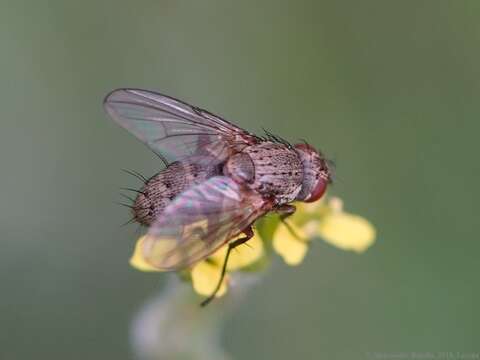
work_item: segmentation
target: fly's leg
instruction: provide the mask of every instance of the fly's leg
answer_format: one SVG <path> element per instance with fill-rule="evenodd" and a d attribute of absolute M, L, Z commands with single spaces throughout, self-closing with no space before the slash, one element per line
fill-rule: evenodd
<path fill-rule="evenodd" d="M 220 288 L 226 273 L 227 265 L 230 253 L 234 248 L 243 244 L 247 241 L 252 238 L 254 234 L 250 225 L 247 229 L 243 230 L 245 236 L 238 239 L 228 244 L 228 248 L 224 260 L 219 280 L 216 287 L 210 296 L 203 300 L 200 305 L 203 307 L 209 304 L 215 297 Z"/>
<path fill-rule="evenodd" d="M 276 208 L 275 207 L 275 212 L 276 212 L 280 215 L 280 219 L 283 221 L 288 217 L 294 214 L 296 210 L 296 208 L 294 205 L 284 204 L 285 205 L 281 205 Z"/>
<path fill-rule="evenodd" d="M 305 241 L 305 239 L 301 238 L 295 231 L 291 225 L 286 220 L 287 218 L 295 213 L 296 209 L 296 207 L 292 205 L 285 204 L 278 207 L 278 208 L 274 210 L 280 214 L 280 220 L 286 227 L 291 234 L 297 239 L 301 241 Z"/>

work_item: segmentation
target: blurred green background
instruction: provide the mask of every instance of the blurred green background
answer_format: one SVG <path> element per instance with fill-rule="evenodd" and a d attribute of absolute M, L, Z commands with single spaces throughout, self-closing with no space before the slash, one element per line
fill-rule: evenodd
<path fill-rule="evenodd" d="M 20 1 L 3 1 L 0 10 L 0 118 L 1 200 L 0 301 L 0 359 L 131 359 L 128 324 L 136 310 L 165 283 L 165 275 L 136 273 L 127 263 L 135 238 L 135 226 L 120 227 L 129 218 L 126 210 L 116 204 L 121 186 L 138 186 L 134 179 L 120 171 L 126 167 L 150 176 L 161 168 L 159 160 L 138 141 L 107 118 L 100 104 L 105 94 L 113 88 L 130 86 L 158 90 L 220 114 L 255 132 L 262 126 L 290 139 L 306 138 L 336 160 L 338 178 L 332 192 L 345 200 L 346 210 L 364 215 L 378 227 L 378 241 L 364 256 L 342 251 L 316 241 L 302 267 L 290 268 L 277 261 L 262 282 L 227 320 L 222 342 L 235 359 L 362 359 L 375 352 L 480 352 L 478 209 L 474 207 L 479 185 L 480 1 L 379 1 Z"/>

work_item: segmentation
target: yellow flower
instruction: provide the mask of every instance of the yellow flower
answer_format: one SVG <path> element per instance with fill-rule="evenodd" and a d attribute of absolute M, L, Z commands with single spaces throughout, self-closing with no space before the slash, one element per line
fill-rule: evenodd
<path fill-rule="evenodd" d="M 206 260 L 200 262 L 193 267 L 191 271 L 192 284 L 196 292 L 201 295 L 207 296 L 212 294 L 219 281 L 228 245 L 224 245 Z M 220 289 L 215 296 L 221 297 L 227 290 L 229 279 L 228 273 L 237 270 L 244 268 L 258 261 L 263 256 L 264 252 L 263 242 L 256 233 L 250 240 L 243 245 L 236 247 L 230 254 L 227 266 L 227 273 L 222 282 Z M 232 241 L 244 235 L 241 235 L 231 240 Z"/>
<path fill-rule="evenodd" d="M 337 213 L 326 217 L 319 225 L 318 230 L 318 234 L 327 242 L 343 250 L 352 250 L 359 253 L 363 252 L 373 244 L 376 234 L 375 230 L 371 224 L 365 219 L 359 216 L 346 213 Z"/>
<path fill-rule="evenodd" d="M 376 231 L 372 224 L 362 217 L 357 215 L 351 214 L 343 211 L 343 203 L 341 199 L 332 196 L 329 202 L 330 210 L 319 223 L 317 229 L 317 234 L 327 242 L 343 250 L 352 250 L 359 253 L 363 252 L 367 249 L 374 243 L 376 235 Z"/>
<path fill-rule="evenodd" d="M 280 222 L 273 235 L 273 247 L 278 254 L 282 257 L 287 264 L 292 266 L 300 264 L 303 260 L 307 252 L 309 240 L 314 237 L 319 237 L 323 239 L 328 243 L 337 247 L 343 250 L 352 250 L 360 253 L 364 251 L 373 244 L 376 234 L 374 227 L 365 219 L 357 215 L 350 214 L 343 211 L 343 202 L 338 198 L 333 197 L 328 202 L 324 201 L 320 201 L 315 203 L 302 203 L 298 204 L 296 213 L 287 219 L 286 223 Z"/>
<path fill-rule="evenodd" d="M 214 290 L 219 280 L 228 245 L 224 245 L 207 259 L 197 263 L 191 268 L 190 272 L 193 288 L 198 294 L 206 296 L 210 295 Z M 217 296 L 221 296 L 226 292 L 229 277 L 228 273 L 237 270 L 247 267 L 260 260 L 264 253 L 264 247 L 261 239 L 256 233 L 248 242 L 232 250 L 227 266 L 227 273 L 223 281 Z M 151 265 L 144 257 L 144 249 L 145 235 L 138 239 L 132 256 L 130 259 L 130 265 L 138 270 L 146 272 L 157 272 L 163 271 Z M 172 244 L 166 241 L 156 242 L 156 251 L 157 255 L 165 251 L 172 251 Z M 231 240 L 232 241 L 244 235 L 241 235 Z M 161 245 L 162 248 L 157 248 Z"/>
<path fill-rule="evenodd" d="M 157 272 L 161 271 L 147 262 L 143 256 L 143 252 L 145 236 L 141 236 L 137 241 L 135 245 L 134 251 L 129 261 L 130 265 L 138 270 L 148 272 Z"/>
<path fill-rule="evenodd" d="M 216 265 L 215 263 L 211 263 L 206 261 L 199 261 L 191 270 L 191 274 L 192 284 L 195 291 L 199 294 L 203 296 L 208 296 L 212 294 L 216 287 L 218 283 L 221 273 L 221 268 Z M 227 283 L 229 279 L 227 274 L 224 278 L 221 285 L 219 290 L 216 294 L 216 297 L 220 297 L 226 293 L 227 289 Z"/>
<path fill-rule="evenodd" d="M 244 244 L 239 246 L 232 250 L 231 254 L 230 254 L 227 266 L 227 271 L 234 271 L 248 266 L 254 263 L 260 259 L 264 253 L 263 242 L 258 234 L 254 234 L 254 236 Z M 220 267 L 223 265 L 228 246 L 223 246 L 210 257 L 211 262 L 212 261 Z M 244 235 L 242 235 L 230 240 L 232 241 Z"/>
<path fill-rule="evenodd" d="M 308 238 L 304 231 L 292 222 L 290 224 L 290 229 L 282 223 L 279 224 L 275 232 L 272 245 L 275 250 L 284 260 L 287 264 L 292 266 L 300 264 L 303 260 L 306 254 L 309 245 L 307 244 Z"/>
<path fill-rule="evenodd" d="M 296 204 L 298 210 L 284 222 L 273 221 L 269 219 L 260 222 L 254 236 L 247 243 L 232 250 L 226 269 L 226 274 L 216 295 L 218 297 L 223 295 L 227 292 L 231 272 L 244 269 L 259 262 L 265 255 L 265 240 L 272 239 L 272 247 L 283 259 L 287 264 L 292 266 L 299 265 L 305 257 L 311 240 L 316 237 L 320 237 L 328 243 L 343 250 L 350 250 L 360 253 L 364 251 L 373 244 L 376 234 L 375 228 L 365 219 L 357 215 L 348 213 L 343 210 L 343 202 L 338 198 L 332 197 L 328 201 L 324 200 L 313 203 L 302 203 Z M 212 294 L 219 281 L 228 246 L 227 243 L 206 259 L 195 264 L 188 270 L 194 291 L 203 296 L 208 296 Z M 145 259 L 145 236 L 141 236 L 137 242 L 129 264 L 141 271 L 163 271 L 150 264 L 157 259 L 162 259 L 162 254 L 174 252 L 168 261 L 173 262 L 177 261 L 175 251 L 177 244 L 175 239 L 164 239 L 156 242 L 148 248 L 150 262 Z M 262 240 L 260 233 L 266 239 Z M 241 235 L 231 241 L 238 239 Z"/>

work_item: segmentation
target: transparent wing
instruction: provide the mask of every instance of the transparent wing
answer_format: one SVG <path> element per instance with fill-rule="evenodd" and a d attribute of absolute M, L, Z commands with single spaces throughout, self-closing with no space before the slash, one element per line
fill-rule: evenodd
<path fill-rule="evenodd" d="M 208 180 L 187 190 L 177 197 L 164 211 L 150 228 L 144 240 L 143 254 L 146 261 L 155 267 L 162 270 L 174 270 L 187 267 L 206 257 L 240 233 L 259 217 L 269 210 L 268 205 L 260 195 L 242 187 L 229 178 L 225 177 L 213 177 Z"/>
<path fill-rule="evenodd" d="M 258 138 L 254 135 L 211 113 L 173 98 L 154 92 L 137 89 L 118 89 L 110 93 L 104 100 L 104 107 L 115 122 L 132 133 L 156 152 L 160 153 L 169 163 L 194 155 L 211 155 L 224 160 L 233 148 L 246 146 L 258 142 Z"/>

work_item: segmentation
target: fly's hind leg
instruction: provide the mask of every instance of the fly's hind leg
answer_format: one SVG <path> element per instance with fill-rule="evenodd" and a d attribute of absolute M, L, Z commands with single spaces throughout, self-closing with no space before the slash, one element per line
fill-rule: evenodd
<path fill-rule="evenodd" d="M 247 241 L 252 238 L 254 234 L 251 226 L 250 226 L 244 230 L 243 229 L 244 236 L 228 244 L 227 252 L 225 256 L 219 280 L 214 290 L 211 295 L 201 302 L 201 306 L 203 307 L 209 304 L 215 297 L 220 288 L 226 273 L 227 266 L 229 257 L 232 250 L 237 247 L 243 244 Z"/>

